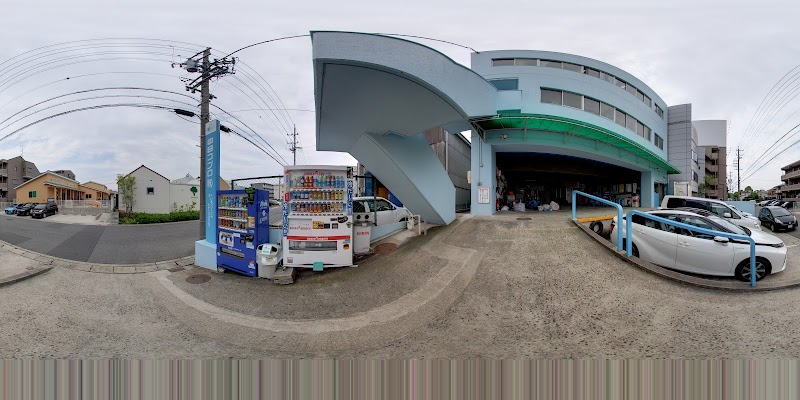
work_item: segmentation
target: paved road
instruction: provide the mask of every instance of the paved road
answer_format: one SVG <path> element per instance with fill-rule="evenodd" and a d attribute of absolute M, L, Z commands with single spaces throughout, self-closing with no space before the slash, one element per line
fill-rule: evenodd
<path fill-rule="evenodd" d="M 198 232 L 198 221 L 193 221 L 164 224 L 140 225 L 121 225 L 99 226 L 56 223 L 25 217 L 2 215 L 0 219 L 0 240 L 10 243 L 23 248 L 57 257 L 79 261 L 110 264 L 123 264 L 153 262 L 179 258 L 194 254 L 194 245 Z"/>

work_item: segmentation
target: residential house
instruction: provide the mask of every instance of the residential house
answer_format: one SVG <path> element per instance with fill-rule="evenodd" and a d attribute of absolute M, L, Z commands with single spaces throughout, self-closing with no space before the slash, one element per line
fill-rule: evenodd
<path fill-rule="evenodd" d="M 34 203 L 43 203 L 56 201 L 75 200 L 84 200 L 86 192 L 79 182 L 57 174 L 51 171 L 46 171 L 15 187 L 16 196 L 15 201 L 19 203 L 33 202 Z"/>
<path fill-rule="evenodd" d="M 168 213 L 180 208 L 191 208 L 197 210 L 199 206 L 199 195 L 200 183 L 199 179 L 190 179 L 182 178 L 172 181 L 144 165 L 127 174 L 134 176 L 136 180 L 134 191 L 133 211 L 148 213 Z M 230 190 L 229 184 L 220 178 L 219 190 Z M 123 200 L 120 195 L 120 209 L 124 208 Z"/>

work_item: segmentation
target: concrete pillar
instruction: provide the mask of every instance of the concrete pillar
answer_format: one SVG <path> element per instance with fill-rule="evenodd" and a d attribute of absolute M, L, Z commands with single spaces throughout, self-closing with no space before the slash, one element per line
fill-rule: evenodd
<path fill-rule="evenodd" d="M 652 171 L 645 171 L 641 173 L 640 186 L 640 207 L 650 208 L 653 207 L 657 207 L 657 205 L 654 205 L 654 180 Z"/>
<path fill-rule="evenodd" d="M 473 131 L 471 142 L 471 214 L 476 215 L 492 215 L 496 213 L 496 170 L 495 153 L 492 146 L 483 142 L 478 134 Z M 481 186 L 489 189 L 489 203 L 479 204 L 478 200 L 479 190 Z"/>

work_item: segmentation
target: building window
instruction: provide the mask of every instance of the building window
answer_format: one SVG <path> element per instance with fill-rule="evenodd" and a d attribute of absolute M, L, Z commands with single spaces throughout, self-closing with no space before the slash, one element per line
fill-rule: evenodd
<path fill-rule="evenodd" d="M 563 69 L 575 72 L 582 73 L 583 71 L 583 66 L 575 64 L 564 62 L 561 64 L 563 65 Z"/>
<path fill-rule="evenodd" d="M 147 187 L 147 195 L 154 195 L 154 187 Z"/>
<path fill-rule="evenodd" d="M 649 142 L 651 138 L 651 130 L 649 127 L 645 126 L 644 127 L 644 133 L 643 137 L 647 139 L 648 141 Z"/>
<path fill-rule="evenodd" d="M 692 160 L 696 163 L 698 162 L 698 157 L 697 152 L 693 149 L 691 152 L 692 156 Z"/>
<path fill-rule="evenodd" d="M 514 59 L 493 59 L 492 62 L 492 66 L 513 66 L 514 64 Z"/>
<path fill-rule="evenodd" d="M 627 115 L 626 118 L 626 128 L 634 132 L 637 132 L 637 126 L 638 121 L 629 115 Z"/>
<path fill-rule="evenodd" d="M 574 72 L 581 73 L 601 79 L 626 90 L 641 101 L 651 107 L 653 103 L 650 97 L 645 94 L 634 86 L 610 74 L 583 65 L 566 62 L 550 60 L 543 60 L 528 58 L 500 58 L 498 59 L 492 59 L 492 66 L 537 66 L 568 70 Z M 656 105 L 656 111 L 663 119 L 663 111 Z M 517 90 L 515 89 L 502 89 L 505 90 Z"/>
<path fill-rule="evenodd" d="M 618 124 L 624 127 L 626 126 L 626 114 L 617 108 L 615 111 L 615 117 L 614 121 Z"/>
<path fill-rule="evenodd" d="M 699 177 L 697 173 L 698 172 L 692 171 L 692 179 L 694 182 L 698 182 L 699 178 Z"/>
<path fill-rule="evenodd" d="M 37 196 L 37 191 L 29 191 L 28 193 L 28 197 L 31 198 L 36 198 Z"/>
<path fill-rule="evenodd" d="M 658 148 L 663 150 L 663 139 L 657 134 L 654 135 L 655 139 L 655 144 Z"/>
<path fill-rule="evenodd" d="M 613 121 L 615 116 L 615 108 L 605 103 L 600 103 L 601 116 Z"/>
<path fill-rule="evenodd" d="M 561 69 L 563 64 L 559 61 L 557 61 L 541 60 L 541 66 L 544 67 L 554 68 Z"/>
<path fill-rule="evenodd" d="M 503 91 L 506 90 L 518 90 L 518 79 L 514 78 L 515 79 L 497 79 L 488 81 L 499 90 Z"/>
<path fill-rule="evenodd" d="M 553 90 L 545 89 L 541 89 L 541 95 L 543 104 L 544 103 L 560 105 L 562 104 L 561 99 L 561 92 Z"/>
<path fill-rule="evenodd" d="M 566 106 L 575 108 L 582 109 L 582 102 L 581 95 L 576 94 L 568 92 L 563 92 L 563 105 Z"/>
<path fill-rule="evenodd" d="M 584 97 L 584 110 L 591 113 L 596 115 L 600 115 L 600 102 L 593 99 L 587 98 L 589 97 Z"/>
<path fill-rule="evenodd" d="M 91 199 L 92 197 L 92 195 L 88 193 L 86 195 L 86 199 Z"/>
<path fill-rule="evenodd" d="M 538 66 L 538 59 L 530 59 L 522 58 L 520 59 L 515 59 L 514 65 L 521 66 Z"/>

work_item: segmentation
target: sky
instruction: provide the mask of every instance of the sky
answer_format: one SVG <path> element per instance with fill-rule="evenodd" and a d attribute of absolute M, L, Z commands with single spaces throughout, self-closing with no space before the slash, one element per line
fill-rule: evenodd
<path fill-rule="evenodd" d="M 144 164 L 170 179 L 199 174 L 199 126 L 196 118 L 184 119 L 163 109 L 134 107 L 127 104 L 190 109 L 198 104 L 198 95 L 186 92 L 181 77 L 196 77 L 171 66 L 209 45 L 217 56 L 263 40 L 324 30 L 396 33 L 437 38 L 481 50 L 526 49 L 557 51 L 594 58 L 622 68 L 647 84 L 670 105 L 692 103 L 693 119 L 729 119 L 729 162 L 737 145 L 743 145 L 742 170 L 756 171 L 741 184 L 764 190 L 780 183 L 780 167 L 800 159 L 800 146 L 788 146 L 800 139 L 789 130 L 800 122 L 800 67 L 800 44 L 796 20 L 800 6 L 790 1 L 671 1 L 653 2 L 631 1 L 408 1 L 399 2 L 359 1 L 176 1 L 4 0 L 0 23 L 5 33 L 0 44 L 0 122 L 0 138 L 28 124 L 35 123 L 0 141 L 0 159 L 22 155 L 42 170 L 71 169 L 80 181 L 96 181 L 114 188 L 117 174 L 125 174 Z M 311 42 L 307 36 L 255 46 L 238 53 L 237 73 L 211 83 L 216 116 L 242 134 L 258 134 L 262 139 L 250 139 L 278 151 L 280 164 L 248 142 L 232 134 L 222 134 L 221 174 L 225 180 L 282 174 L 281 162 L 293 162 L 287 143 L 294 126 L 299 133 L 298 164 L 356 164 L 348 154 L 316 151 Z M 438 42 L 417 40 L 468 66 L 471 50 Z M 127 105 L 82 111 L 76 109 L 109 104 Z M 786 144 L 767 151 L 785 133 Z M 33 122 L 60 113 L 66 113 L 37 123 Z"/>

